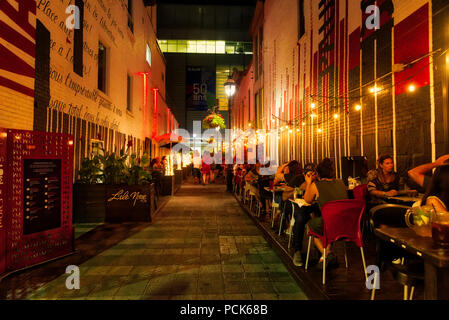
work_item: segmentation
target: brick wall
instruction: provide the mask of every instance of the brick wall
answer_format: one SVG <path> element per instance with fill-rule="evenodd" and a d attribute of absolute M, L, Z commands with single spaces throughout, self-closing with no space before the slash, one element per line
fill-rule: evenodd
<path fill-rule="evenodd" d="M 321 1 L 306 0 L 304 7 L 306 34 L 298 40 L 298 0 L 266 0 L 264 8 L 264 52 L 264 98 L 265 114 L 274 116 L 266 122 L 267 130 L 271 126 L 278 129 L 279 140 L 277 152 L 281 162 L 295 158 L 303 162 L 316 162 L 327 156 L 336 161 L 337 175 L 341 175 L 341 156 L 367 156 L 370 168 L 374 168 L 379 154 L 389 153 L 395 158 L 398 171 L 403 174 L 412 167 L 427 162 L 444 153 L 448 153 L 448 134 L 447 95 L 443 89 L 447 87 L 448 62 L 437 51 L 429 57 L 429 53 L 440 48 L 444 50 L 448 48 L 447 30 L 448 6 L 447 1 L 424 1 L 388 0 L 378 1 L 382 16 L 380 30 L 364 30 L 362 22 L 368 17 L 361 12 L 361 7 L 369 5 L 370 1 L 335 0 Z M 418 59 L 416 63 L 403 71 L 392 74 L 393 64 L 407 64 Z M 375 83 L 380 91 L 376 94 L 372 93 Z M 291 133 L 284 129 L 287 125 L 295 130 Z M 415 85 L 415 92 L 408 91 L 410 85 Z M 356 112 L 355 105 L 362 105 L 362 110 Z M 317 117 L 312 119 L 310 113 L 316 113 Z"/>
<path fill-rule="evenodd" d="M 81 50 L 75 50 L 75 32 L 66 28 L 66 7 L 76 1 L 64 0 L 7 0 L 0 3 L 0 15 L 3 31 L 5 24 L 13 29 L 0 32 L 3 44 L 0 65 L 0 127 L 68 133 L 74 134 L 75 168 L 79 168 L 82 158 L 90 155 L 90 139 L 103 140 L 106 151 L 115 151 L 128 146 L 132 140 L 132 152 L 142 153 L 145 138 L 168 132 L 178 125 L 165 101 L 165 62 L 157 44 L 155 29 L 155 8 L 145 8 L 142 0 L 133 0 L 133 32 L 128 26 L 127 1 L 84 0 L 82 42 L 77 37 L 76 42 L 83 45 Z M 98 55 L 99 41 L 106 47 L 106 93 L 98 90 Z M 131 110 L 127 110 L 127 75 L 131 76 Z M 159 89 L 157 111 L 154 104 L 152 88 Z M 151 67 L 146 60 L 146 51 L 147 43 L 151 50 Z M 142 72 L 148 73 L 146 94 L 144 88 Z M 80 76 L 74 66 L 74 59 L 77 63 L 82 62 Z M 15 15 L 17 4 L 21 9 L 22 16 Z M 81 52 L 83 57 L 73 57 L 74 52 Z M 15 60 L 8 60 L 4 52 L 8 53 Z M 155 122 L 160 122 L 156 131 Z M 11 38 L 11 33 L 18 34 Z"/>

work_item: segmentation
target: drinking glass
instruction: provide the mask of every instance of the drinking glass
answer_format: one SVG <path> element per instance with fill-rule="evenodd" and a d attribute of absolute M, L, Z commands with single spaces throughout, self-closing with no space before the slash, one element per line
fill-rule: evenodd
<path fill-rule="evenodd" d="M 432 237 L 436 245 L 440 247 L 449 248 L 449 212 L 437 212 L 433 215 L 432 222 Z"/>

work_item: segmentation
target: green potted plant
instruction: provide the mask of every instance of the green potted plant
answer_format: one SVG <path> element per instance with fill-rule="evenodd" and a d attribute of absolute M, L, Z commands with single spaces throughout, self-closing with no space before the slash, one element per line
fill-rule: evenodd
<path fill-rule="evenodd" d="M 149 162 L 148 152 L 144 153 L 140 160 L 135 153 L 129 156 L 122 149 L 119 155 L 113 153 L 95 156 L 91 159 L 84 159 L 79 174 L 79 179 L 74 188 L 74 220 L 78 222 L 98 222 L 151 221 L 151 214 L 154 210 L 154 185 L 151 180 L 151 174 L 148 170 Z"/>

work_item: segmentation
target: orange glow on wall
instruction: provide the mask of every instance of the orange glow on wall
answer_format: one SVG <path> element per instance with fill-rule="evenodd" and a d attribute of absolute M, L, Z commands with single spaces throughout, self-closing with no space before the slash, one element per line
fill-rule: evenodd
<path fill-rule="evenodd" d="M 147 136 L 147 87 L 148 87 L 147 83 L 148 83 L 147 79 L 150 73 L 146 72 L 139 72 L 138 75 L 142 76 L 143 86 L 142 85 L 143 95 L 142 93 L 143 99 L 142 105 L 143 117 L 143 122 L 142 127 L 144 137 L 145 136 Z"/>

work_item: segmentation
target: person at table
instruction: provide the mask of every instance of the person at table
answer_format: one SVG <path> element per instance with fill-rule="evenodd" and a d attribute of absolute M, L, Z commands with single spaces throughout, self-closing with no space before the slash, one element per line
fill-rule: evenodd
<path fill-rule="evenodd" d="M 369 181 L 368 186 L 368 191 L 371 197 L 371 204 L 380 204 L 385 203 L 385 199 L 389 197 L 393 197 L 405 192 L 409 195 L 413 195 L 418 192 L 414 190 L 401 191 L 399 190 L 403 190 L 403 186 L 401 182 L 400 176 L 394 170 L 394 165 L 393 158 L 388 155 L 381 155 L 378 161 L 377 175 Z"/>
<path fill-rule="evenodd" d="M 251 192 L 255 194 L 256 200 L 256 201 L 260 201 L 260 198 L 259 189 L 257 185 L 260 173 L 260 166 L 261 166 L 259 162 L 258 161 L 256 165 L 252 164 L 250 165 L 248 170 L 244 177 L 245 185 L 245 196 L 247 192 Z"/>
<path fill-rule="evenodd" d="M 206 185 L 206 180 L 208 184 L 209 183 L 210 183 L 211 168 L 211 164 L 212 160 L 209 153 L 206 150 L 203 155 L 201 166 L 202 180 L 203 185 Z"/>
<path fill-rule="evenodd" d="M 330 201 L 349 199 L 344 181 L 335 178 L 335 170 L 333 162 L 328 158 L 326 158 L 317 166 L 318 180 L 314 182 L 313 173 L 309 172 L 305 177 L 306 183 L 306 187 L 304 195 L 304 200 L 309 204 L 317 203 L 319 208 L 316 213 L 316 217 L 312 218 L 307 224 L 307 228 L 317 234 L 322 235 L 324 231 L 324 225 L 323 220 L 321 217 L 321 209 L 324 204 Z M 321 254 L 321 257 L 319 261 L 318 268 L 322 269 L 323 265 L 323 260 L 324 250 L 322 242 L 319 238 L 314 238 L 314 244 Z M 334 266 L 336 263 L 336 256 L 332 253 L 330 244 L 326 249 L 326 261 L 329 266 Z M 295 263 L 295 258 L 299 260 L 301 256 L 300 253 L 295 253 L 294 260 Z"/>
<path fill-rule="evenodd" d="M 282 194 L 282 200 L 280 208 L 284 211 L 284 217 L 287 218 L 283 221 L 287 223 L 291 222 L 292 207 L 289 199 L 293 199 L 295 190 L 296 188 L 300 189 L 302 186 L 302 190 L 305 190 L 305 179 L 303 174 L 303 170 L 299 162 L 295 160 L 292 161 L 287 164 L 288 173 L 283 175 L 286 183 L 286 185 Z"/>
<path fill-rule="evenodd" d="M 449 164 L 449 154 L 440 157 L 434 162 L 421 165 L 415 168 L 408 171 L 408 176 L 415 182 L 424 189 L 424 192 L 427 192 L 428 187 L 431 181 L 432 170 L 446 164 Z M 428 175 L 430 172 L 430 176 Z"/>
<path fill-rule="evenodd" d="M 438 167 L 435 171 L 429 184 L 428 189 L 422 200 L 421 205 L 426 205 L 433 206 L 436 212 L 447 212 L 449 208 L 449 164 L 445 164 Z"/>

